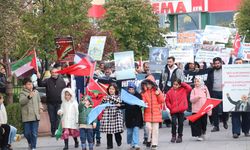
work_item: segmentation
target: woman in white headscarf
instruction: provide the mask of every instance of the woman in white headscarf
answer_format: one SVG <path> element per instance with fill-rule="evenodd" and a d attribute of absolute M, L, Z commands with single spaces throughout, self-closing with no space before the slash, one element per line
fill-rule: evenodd
<path fill-rule="evenodd" d="M 208 89 L 204 83 L 203 79 L 200 77 L 195 77 L 194 81 L 194 85 L 195 85 L 192 91 L 191 90 L 190 100 L 192 104 L 192 113 L 195 114 L 198 112 L 205 103 L 208 97 L 209 99 L 210 97 L 210 95 Z M 191 129 L 192 135 L 193 137 L 197 137 L 197 140 L 200 141 L 204 140 L 204 136 L 206 132 L 207 120 L 207 114 L 205 114 L 205 115 L 200 118 L 194 122 L 191 123 Z M 211 116 L 211 112 L 207 113 Z"/>

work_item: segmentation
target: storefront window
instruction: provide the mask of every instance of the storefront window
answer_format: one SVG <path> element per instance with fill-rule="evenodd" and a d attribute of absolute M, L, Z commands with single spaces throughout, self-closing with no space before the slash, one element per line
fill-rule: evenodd
<path fill-rule="evenodd" d="M 228 27 L 229 25 L 233 20 L 234 12 L 224 12 L 220 13 L 210 13 L 210 25 L 223 26 Z"/>
<path fill-rule="evenodd" d="M 191 13 L 187 14 L 181 14 L 177 16 L 178 22 L 177 20 L 178 24 L 178 32 L 186 31 L 191 30 L 198 30 L 200 25 L 200 21 L 199 19 L 200 13 Z"/>

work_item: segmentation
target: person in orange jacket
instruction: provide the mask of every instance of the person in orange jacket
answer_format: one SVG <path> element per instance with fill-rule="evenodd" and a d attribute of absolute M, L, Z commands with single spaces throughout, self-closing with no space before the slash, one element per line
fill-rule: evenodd
<path fill-rule="evenodd" d="M 151 146 L 152 149 L 156 149 L 158 145 L 159 124 L 162 120 L 161 106 L 164 101 L 164 97 L 162 93 L 158 88 L 152 75 L 149 75 L 141 84 L 142 93 L 141 93 L 143 101 L 147 104 L 148 107 L 144 109 L 144 122 L 146 122 L 146 127 L 149 136 L 148 139 L 146 146 L 149 147 Z"/>
<path fill-rule="evenodd" d="M 191 91 L 192 90 L 191 86 L 183 82 L 182 83 L 180 79 L 175 79 L 173 83 L 173 87 L 166 93 L 166 101 L 165 99 L 166 104 L 170 111 L 172 120 L 172 137 L 171 141 L 172 143 L 176 142 L 177 143 L 181 143 L 182 141 L 183 131 L 184 113 L 188 108 L 188 105 L 187 96 Z M 178 136 L 176 140 L 176 137 L 177 121 L 178 119 Z"/>

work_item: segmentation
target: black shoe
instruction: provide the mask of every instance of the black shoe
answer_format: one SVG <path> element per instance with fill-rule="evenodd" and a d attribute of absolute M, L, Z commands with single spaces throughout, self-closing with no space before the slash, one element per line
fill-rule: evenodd
<path fill-rule="evenodd" d="M 177 142 L 176 141 L 176 136 L 172 136 L 171 141 L 173 143 Z"/>
<path fill-rule="evenodd" d="M 233 136 L 233 138 L 238 138 L 239 136 L 239 135 L 234 133 Z"/>
<path fill-rule="evenodd" d="M 99 139 L 96 140 L 96 145 L 97 147 L 101 145 L 101 143 Z"/>
<path fill-rule="evenodd" d="M 182 141 L 182 137 L 180 136 L 178 136 L 176 142 L 177 143 L 181 143 Z"/>
<path fill-rule="evenodd" d="M 116 146 L 120 147 L 122 144 L 122 142 L 120 142 L 116 144 L 118 145 Z"/>
<path fill-rule="evenodd" d="M 67 146 L 65 145 L 66 146 L 62 149 L 64 150 L 68 150 L 68 144 Z"/>
<path fill-rule="evenodd" d="M 157 149 L 157 145 L 152 145 L 151 150 L 156 150 Z"/>
<path fill-rule="evenodd" d="M 250 134 L 249 133 L 245 133 L 243 134 L 247 137 L 250 137 Z"/>
<path fill-rule="evenodd" d="M 147 142 L 146 145 L 147 148 L 150 148 L 151 146 L 151 142 Z"/>
<path fill-rule="evenodd" d="M 79 142 L 77 142 L 79 141 L 75 142 L 75 148 L 78 148 L 79 146 Z"/>
<path fill-rule="evenodd" d="M 146 145 L 147 143 L 147 138 L 144 138 L 143 144 Z"/>
<path fill-rule="evenodd" d="M 226 129 L 228 129 L 228 125 L 226 121 L 224 124 L 223 122 L 223 127 Z"/>
<path fill-rule="evenodd" d="M 107 149 L 113 149 L 113 146 L 108 146 Z"/>
<path fill-rule="evenodd" d="M 219 130 L 219 128 L 218 127 L 214 127 L 211 131 L 212 132 L 218 132 Z"/>

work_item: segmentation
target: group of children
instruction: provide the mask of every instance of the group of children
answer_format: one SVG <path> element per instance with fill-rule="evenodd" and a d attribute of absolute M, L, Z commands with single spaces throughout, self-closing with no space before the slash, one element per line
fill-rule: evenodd
<path fill-rule="evenodd" d="M 156 149 L 158 145 L 159 123 L 162 122 L 162 116 L 161 107 L 164 102 L 168 108 L 169 108 L 172 120 L 172 135 L 171 142 L 181 143 L 183 134 L 184 111 L 188 110 L 188 103 L 187 96 L 191 93 L 190 100 L 192 104 L 192 112 L 193 114 L 197 113 L 206 101 L 207 98 L 210 97 L 208 90 L 201 78 L 196 77 L 194 90 L 187 84 L 178 79 L 174 81 L 173 86 L 165 95 L 159 90 L 152 75 L 149 75 L 141 84 L 141 93 L 139 94 L 136 90 L 136 86 L 132 82 L 128 84 L 128 92 L 133 95 L 144 101 L 147 106 L 144 110 L 140 107 L 135 105 L 124 104 L 120 98 L 118 87 L 112 83 L 107 89 L 107 96 L 99 97 L 95 105 L 92 100 L 97 98 L 98 94 L 94 94 L 91 96 L 87 95 L 83 97 L 79 105 L 72 98 L 74 94 L 69 88 L 63 90 L 62 97 L 63 102 L 61 108 L 57 113 L 62 116 L 63 130 L 63 134 L 62 138 L 65 142 L 65 146 L 64 149 L 68 149 L 68 140 L 69 135 L 73 136 L 75 141 L 75 147 L 78 147 L 77 135 L 78 137 L 80 135 L 82 149 L 85 150 L 87 146 L 86 140 L 88 143 L 89 150 L 92 150 L 94 146 L 94 131 L 97 126 L 97 120 L 90 124 L 87 123 L 88 114 L 89 114 L 93 106 L 105 103 L 109 103 L 113 105 L 105 108 L 100 118 L 98 118 L 100 127 L 98 132 L 102 132 L 106 134 L 107 142 L 107 149 L 113 149 L 113 133 L 118 147 L 122 145 L 122 138 L 121 134 L 123 131 L 123 118 L 122 109 L 125 109 L 125 124 L 127 128 L 127 143 L 130 144 L 132 149 L 139 150 L 139 129 L 145 125 L 148 136 L 146 144 L 147 148 Z M 199 141 L 203 140 L 206 131 L 207 119 L 207 115 L 205 115 L 193 123 L 191 125 L 192 136 L 196 137 Z M 100 136 L 97 139 L 100 145 Z M 67 116 L 69 112 L 71 116 Z"/>
<path fill-rule="evenodd" d="M 86 150 L 88 146 L 89 150 L 93 150 L 95 139 L 98 147 L 100 144 L 100 132 L 105 133 L 107 138 L 107 149 L 113 149 L 113 139 L 112 135 L 114 134 L 116 142 L 118 147 L 122 145 L 122 138 L 121 133 L 124 131 L 123 126 L 123 118 L 122 109 L 125 109 L 125 124 L 127 128 L 127 143 L 130 144 L 132 149 L 139 150 L 139 129 L 145 125 L 148 136 L 146 144 L 147 148 L 156 149 L 158 145 L 159 123 L 162 122 L 162 116 L 161 107 L 164 102 L 168 108 L 169 108 L 172 120 L 172 135 L 171 142 L 182 143 L 183 130 L 184 112 L 188 107 L 187 95 L 191 92 L 190 100 L 192 104 L 192 112 L 196 114 L 206 101 L 207 97 L 210 97 L 208 90 L 201 78 L 195 78 L 195 87 L 193 89 L 187 84 L 177 79 L 174 81 L 173 86 L 165 95 L 160 91 L 156 84 L 153 76 L 149 75 L 141 84 L 141 93 L 139 94 L 136 90 L 135 84 L 131 82 L 128 86 L 128 92 L 133 95 L 144 101 L 147 106 L 143 112 L 141 107 L 134 105 L 124 104 L 120 98 L 117 84 L 111 83 L 107 89 L 107 95 L 105 96 L 95 92 L 91 92 L 84 96 L 78 104 L 75 98 L 74 93 L 71 88 L 65 88 L 62 92 L 62 104 L 58 113 L 61 117 L 61 121 L 63 129 L 62 139 L 63 139 L 65 143 L 64 150 L 69 149 L 68 143 L 69 136 L 74 137 L 75 147 L 79 147 L 78 137 L 80 136 L 82 150 Z M 192 136 L 197 137 L 197 140 L 202 140 L 206 132 L 207 118 L 206 114 L 191 125 Z M 109 103 L 113 105 L 106 107 L 101 115 L 95 121 L 88 125 L 88 116 L 92 109 L 96 106 L 104 103 Z M 4 132 L 1 126 L 0 131 L 1 137 Z M 0 110 L 2 110 L 2 102 L 0 99 Z"/>

